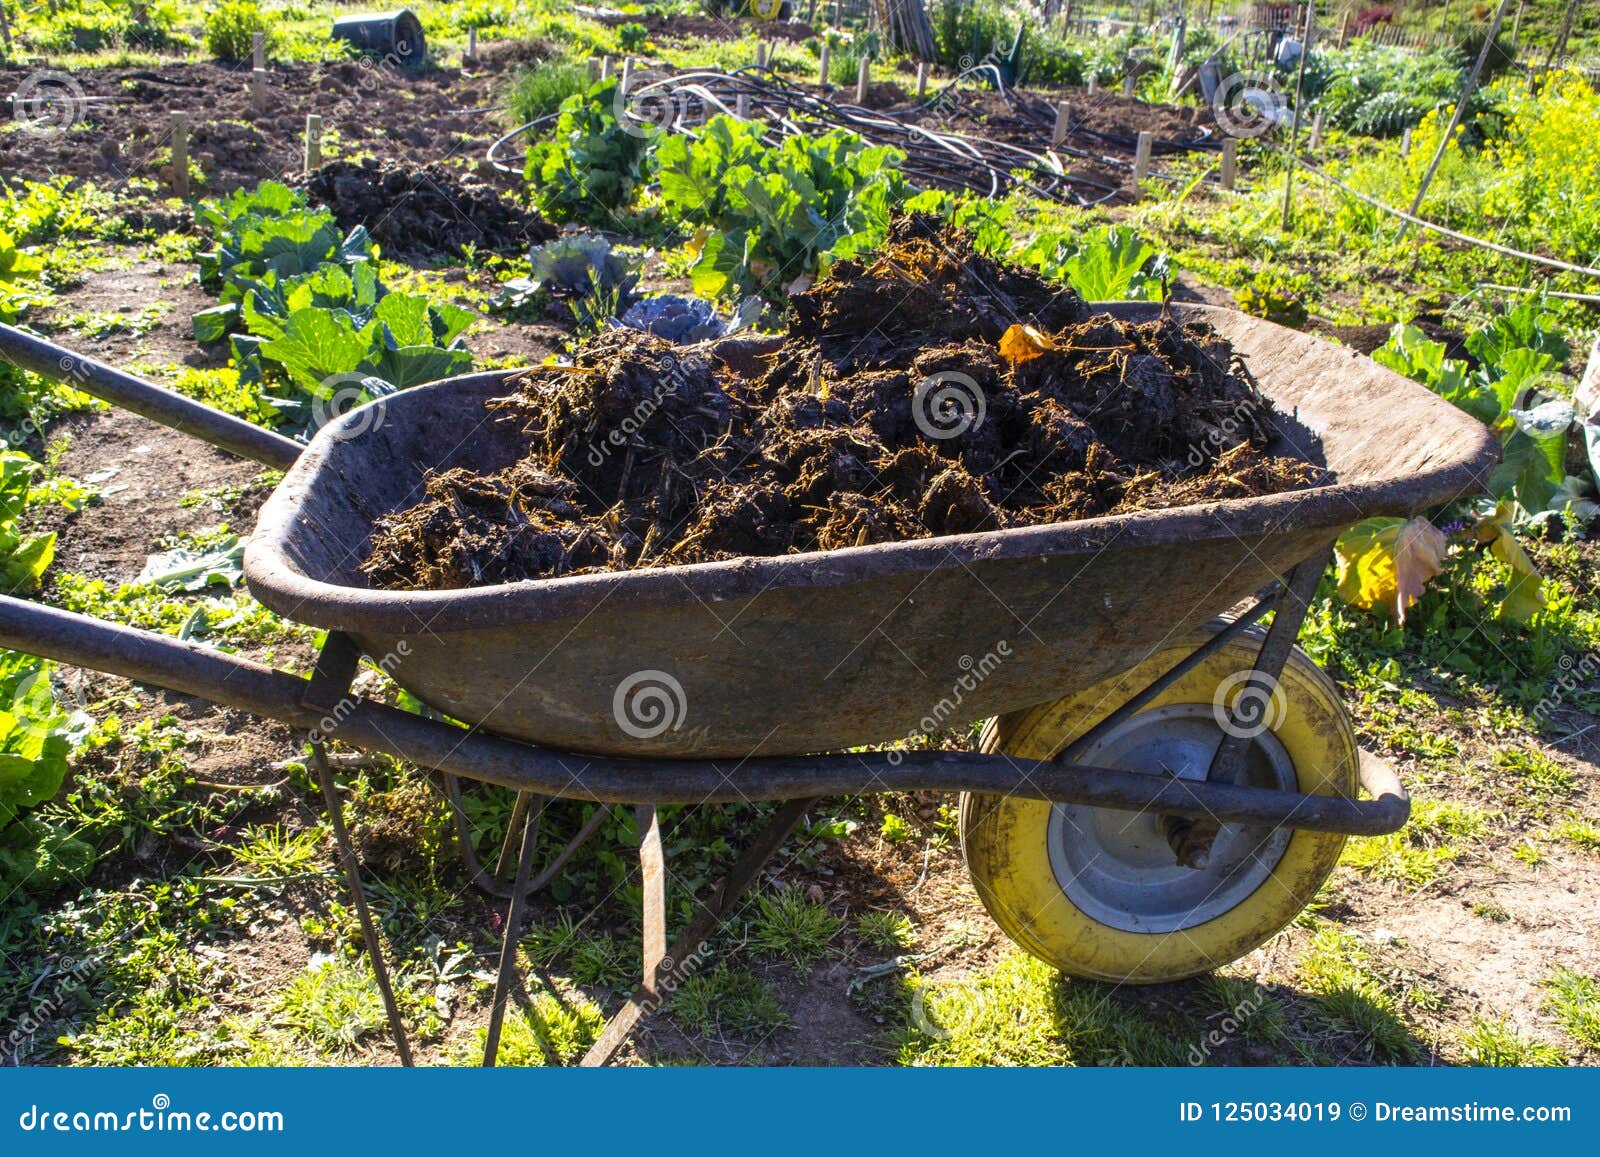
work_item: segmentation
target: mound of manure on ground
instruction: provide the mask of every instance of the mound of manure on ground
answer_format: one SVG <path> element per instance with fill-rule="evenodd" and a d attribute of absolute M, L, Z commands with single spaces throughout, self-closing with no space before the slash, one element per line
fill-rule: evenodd
<path fill-rule="evenodd" d="M 726 346 L 677 347 L 637 330 L 614 330 L 588 341 L 569 364 L 539 366 L 507 381 L 517 391 L 493 403 L 503 420 L 519 422 L 528 439 L 525 457 L 491 476 L 458 469 L 429 476 L 423 502 L 380 521 L 364 569 L 373 585 L 393 589 L 451 589 L 570 574 L 820 550 L 1040 524 L 1273 493 L 1322 484 L 1322 470 L 1266 452 L 1275 414 L 1228 343 L 1208 327 L 1167 318 L 1135 325 L 1092 314 L 1077 295 L 975 252 L 969 237 L 923 216 L 896 220 L 887 247 L 870 261 L 841 261 L 814 288 L 791 299 L 789 335 L 752 377 L 734 372 Z"/>
<path fill-rule="evenodd" d="M 493 188 L 439 162 L 414 169 L 369 158 L 361 162 L 335 161 L 309 174 L 302 184 L 309 196 L 326 207 L 345 231 L 363 224 L 390 259 L 429 260 L 460 257 L 463 246 L 470 244 L 484 250 L 518 249 L 552 239 L 558 233 L 552 225 L 501 197 Z"/>

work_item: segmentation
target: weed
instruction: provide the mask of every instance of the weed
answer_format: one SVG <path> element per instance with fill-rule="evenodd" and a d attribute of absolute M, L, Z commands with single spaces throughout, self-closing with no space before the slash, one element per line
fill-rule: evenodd
<path fill-rule="evenodd" d="M 709 972 L 691 977 L 681 985 L 671 1006 L 671 1014 L 685 1029 L 703 1036 L 717 1036 L 727 1033 L 746 1039 L 760 1039 L 790 1025 L 789 1018 L 769 986 L 759 976 L 719 965 Z"/>
<path fill-rule="evenodd" d="M 385 1027 L 386 1019 L 382 998 L 374 978 L 369 972 L 339 961 L 324 959 L 288 982 L 276 1005 L 275 1022 L 315 1047 L 330 1054 L 342 1054 Z"/>
<path fill-rule="evenodd" d="M 1548 991 L 1546 1002 L 1568 1034 L 1590 1050 L 1600 1051 L 1600 985 L 1595 979 L 1560 965 L 1544 986 Z"/>
<path fill-rule="evenodd" d="M 1490 815 L 1469 805 L 1437 800 L 1418 800 L 1414 806 L 1411 823 L 1400 831 L 1384 836 L 1354 840 L 1347 845 L 1340 862 L 1377 878 L 1397 881 L 1418 888 L 1437 878 L 1462 856 L 1464 843 L 1482 837 L 1490 828 Z"/>
<path fill-rule="evenodd" d="M 1345 1050 L 1345 1056 L 1362 1055 L 1375 1060 L 1404 1061 L 1414 1056 L 1417 1046 L 1404 1019 L 1400 1000 L 1392 993 L 1374 970 L 1371 957 L 1354 935 L 1328 923 L 1314 934 L 1300 965 L 1300 978 L 1314 993 L 1318 1015 L 1328 1029 L 1356 1038 Z"/>
<path fill-rule="evenodd" d="M 856 925 L 857 934 L 862 941 L 873 947 L 886 950 L 910 948 L 916 941 L 915 928 L 911 920 L 902 913 L 890 911 L 868 911 L 858 918 Z"/>
<path fill-rule="evenodd" d="M 826 954 L 829 945 L 840 931 L 841 921 L 823 905 L 806 901 L 799 886 L 785 888 L 772 894 L 756 896 L 757 913 L 749 928 L 749 945 L 758 953 L 787 959 L 798 968 L 807 969 Z"/>
<path fill-rule="evenodd" d="M 539 991 L 533 997 L 529 1006 L 507 1016 L 496 1062 L 502 1066 L 542 1066 L 554 1061 L 565 1064 L 579 1060 L 597 1038 L 604 1024 L 604 1016 L 598 1007 L 582 996 Z M 478 1030 L 472 1051 L 463 1059 L 475 1063 L 481 1054 L 486 1035 L 484 1030 Z"/>
<path fill-rule="evenodd" d="M 1531 1041 L 1523 1037 L 1503 1019 L 1495 1021 L 1476 1015 L 1472 1028 L 1461 1037 L 1460 1044 L 1469 1064 L 1490 1067 L 1549 1067 L 1564 1065 L 1566 1058 L 1560 1050 L 1543 1042 Z"/>

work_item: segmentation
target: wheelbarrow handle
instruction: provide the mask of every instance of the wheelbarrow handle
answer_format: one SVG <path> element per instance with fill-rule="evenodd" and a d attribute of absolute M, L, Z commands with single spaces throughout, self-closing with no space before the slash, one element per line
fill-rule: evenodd
<path fill-rule="evenodd" d="M 278 469 L 286 469 L 298 458 L 303 446 L 293 440 L 203 404 L 171 390 L 159 387 L 91 358 L 86 357 L 10 325 L 0 324 L 0 358 L 28 371 L 87 393 L 111 404 L 190 435 L 226 451 Z"/>

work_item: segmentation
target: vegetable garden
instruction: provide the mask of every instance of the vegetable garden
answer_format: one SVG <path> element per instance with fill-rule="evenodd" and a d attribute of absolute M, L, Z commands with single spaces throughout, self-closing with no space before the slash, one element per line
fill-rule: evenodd
<path fill-rule="evenodd" d="M 615 1060 L 636 1064 L 1593 1064 L 1600 1060 L 1600 545 L 1600 24 L 1556 0 L 1506 5 L 1311 5 L 1312 35 L 1248 6 L 929 0 L 926 52 L 883 5 L 796 3 L 792 20 L 725 3 L 419 0 L 427 60 L 409 65 L 331 35 L 341 4 L 5 1 L 0 76 L 12 97 L 0 134 L 0 321 L 314 449 L 381 434 L 392 401 L 462 374 L 506 373 L 481 440 L 522 439 L 513 459 L 480 470 L 447 445 L 404 507 L 369 510 L 358 569 L 368 590 L 436 593 L 718 566 L 1044 530 L 1078 521 L 1312 495 L 1341 481 L 1263 367 L 1207 322 L 1206 307 L 1238 311 L 1372 359 L 1499 448 L 1499 462 L 1445 503 L 1349 521 L 1309 586 L 1289 683 L 1331 677 L 1362 747 L 1396 769 L 1412 801 L 1407 827 L 1338 845 L 1295 911 L 1210 968 L 1110 979 L 1019 943 L 981 868 L 981 824 L 953 792 L 913 789 L 816 798 Z M 652 963 L 652 887 L 638 849 L 665 843 L 664 932 L 683 932 L 777 801 L 614 805 L 530 798 L 339 741 L 337 711 L 316 735 L 190 694 L 4 648 L 0 675 L 0 1061 L 36 1065 L 475 1064 L 491 1038 L 501 1064 L 576 1064 Z M 102 401 L 85 363 L 64 357 L 55 373 L 0 358 L 0 593 L 289 672 L 324 671 L 342 633 L 267 607 L 245 581 L 252 527 L 284 475 Z M 1043 741 L 1005 666 L 1031 629 L 1014 611 L 1007 638 L 967 636 L 955 606 L 941 629 L 963 655 L 904 738 L 849 749 L 884 766 Z M 406 689 L 405 657 L 369 652 L 344 694 L 446 725 L 452 704 Z M 354 902 L 316 759 L 322 745 L 366 892 Z M 666 749 L 693 756 L 698 702 L 664 696 Z M 1393 426 L 1421 410 L 1374 405 L 1355 420 L 1398 447 L 1438 437 Z M 549 871 L 524 911 L 504 904 L 523 844 Z M 854 647 L 910 664 L 916 645 L 864 621 Z M 814 689 L 845 722 L 871 712 L 849 678 Z M 1011 696 L 994 729 L 961 713 L 998 687 Z M 1182 865 L 1189 828 L 1159 828 Z M 1091 317 L 1089 302 L 1148 310 Z"/>

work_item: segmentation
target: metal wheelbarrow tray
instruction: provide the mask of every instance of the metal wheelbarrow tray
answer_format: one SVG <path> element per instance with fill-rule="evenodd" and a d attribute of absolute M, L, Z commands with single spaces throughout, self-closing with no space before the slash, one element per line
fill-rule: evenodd
<path fill-rule="evenodd" d="M 1090 686 L 1213 618 L 1328 546 L 1343 529 L 1368 516 L 1409 514 L 1481 487 L 1493 440 L 1483 426 L 1425 390 L 1353 353 L 1238 313 L 1181 307 L 1179 314 L 1208 320 L 1233 342 L 1290 423 L 1286 450 L 1332 468 L 1338 484 L 1308 491 L 1076 522 L 795 555 L 571 577 L 455 591 L 399 592 L 368 589 L 359 571 L 376 518 L 416 502 L 425 471 L 457 466 L 497 471 L 525 448 L 515 423 L 493 420 L 484 403 L 506 392 L 500 373 L 479 374 L 406 391 L 349 414 L 317 438 L 264 506 L 245 557 L 249 587 L 259 600 L 289 619 L 351 634 L 370 656 L 401 655 L 391 675 L 431 707 L 501 735 L 564 750 L 632 757 L 733 757 L 804 754 L 892 740 L 910 735 L 974 662 L 1001 642 L 1011 651 L 943 721 L 953 725 L 1017 709 Z M 675 724 L 650 736 L 618 722 L 617 688 L 638 672 L 663 672 L 683 688 Z M 1137 319 L 1155 316 L 1157 306 L 1118 306 L 1115 313 Z"/>
<path fill-rule="evenodd" d="M 1104 828 L 1145 894 L 1185 896 L 1185 871 L 1245 892 L 1155 916 L 1110 907 L 1109 924 L 1190 940 L 1234 916 L 1245 923 L 1174 973 L 1139 972 L 1144 950 L 1121 947 L 1129 975 L 1088 966 L 1078 974 L 1145 980 L 1188 974 L 1236 958 L 1288 922 L 1331 870 L 1344 836 L 1384 834 L 1404 825 L 1410 803 L 1392 768 L 1359 750 L 1336 689 L 1293 644 L 1336 536 L 1369 516 L 1406 516 L 1482 489 L 1500 451 L 1488 429 L 1425 389 L 1353 352 L 1242 314 L 1197 306 L 1166 306 L 1180 318 L 1206 321 L 1229 339 L 1285 418 L 1279 449 L 1329 468 L 1335 482 L 1319 489 L 1076 522 L 849 549 L 432 592 L 369 590 L 359 569 L 377 518 L 415 503 L 430 470 L 498 470 L 524 451 L 519 429 L 493 418 L 487 402 L 506 393 L 506 372 L 474 374 L 400 392 L 346 414 L 302 446 L 3 325 L 0 355 L 288 474 L 263 508 L 244 560 L 251 593 L 285 618 L 329 630 L 310 680 L 204 647 L 0 596 L 0 644 L 270 716 L 306 731 L 381 986 L 388 987 L 323 745 L 328 737 L 444 772 L 453 799 L 458 775 L 520 791 L 498 871 L 517 865 L 509 888 L 476 863 L 464 828 L 461 848 L 478 883 L 511 901 L 485 1059 L 493 1063 L 523 905 L 597 829 L 601 808 L 541 873 L 531 865 L 540 814 L 553 797 L 637 805 L 644 901 L 644 982 L 585 1058 L 603 1062 L 674 989 L 715 927 L 819 795 L 915 789 L 963 791 L 963 847 L 978 891 L 1004 929 L 1027 949 L 1071 971 L 1075 927 L 1035 935 L 995 891 L 1028 856 L 1049 908 L 1076 880 L 1041 853 L 1047 816 L 1052 858 L 1067 818 L 1126 816 Z M 787 800 L 668 953 L 662 838 L 655 804 Z M 1221 672 L 1298 686 L 1328 757 L 1300 764 L 1268 728 L 1239 731 L 1240 709 L 1210 694 Z M 363 652 L 428 705 L 466 727 L 362 700 L 350 688 Z M 852 750 L 991 716 L 984 752 Z M 1006 752 L 1004 728 L 1031 710 L 1082 715 L 1082 726 L 1028 755 Z M 1283 877 L 1274 909 L 1252 912 L 1264 873 Z M 1131 321 L 1152 319 L 1163 306 L 1122 303 L 1100 307 Z M 410 1057 L 393 1000 L 386 1001 L 402 1057 Z"/>

